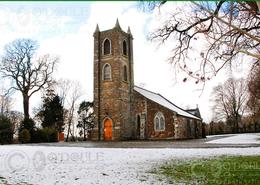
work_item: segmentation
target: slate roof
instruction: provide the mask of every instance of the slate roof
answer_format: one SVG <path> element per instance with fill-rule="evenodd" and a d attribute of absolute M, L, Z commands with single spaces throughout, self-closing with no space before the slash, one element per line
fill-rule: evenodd
<path fill-rule="evenodd" d="M 167 108 L 175 112 L 179 115 L 194 119 L 201 120 L 201 119 L 195 116 L 179 107 L 174 104 L 161 95 L 137 86 L 134 86 L 134 90 L 142 95 L 146 98 Z"/>

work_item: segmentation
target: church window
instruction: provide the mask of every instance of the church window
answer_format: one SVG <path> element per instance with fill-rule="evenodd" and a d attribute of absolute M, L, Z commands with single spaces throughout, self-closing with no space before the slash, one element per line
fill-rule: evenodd
<path fill-rule="evenodd" d="M 105 64 L 103 68 L 103 80 L 111 80 L 111 66 L 109 64 Z"/>
<path fill-rule="evenodd" d="M 125 65 L 124 64 L 123 71 L 123 80 L 127 82 L 128 80 L 127 66 Z"/>
<path fill-rule="evenodd" d="M 127 45 L 125 39 L 123 42 L 123 55 L 127 55 Z"/>
<path fill-rule="evenodd" d="M 165 130 L 165 122 L 163 117 L 160 117 L 160 130 Z"/>
<path fill-rule="evenodd" d="M 162 113 L 161 112 L 157 112 L 159 113 L 156 113 L 154 120 L 154 127 L 155 131 L 164 131 L 165 129 L 165 119 Z"/>
<path fill-rule="evenodd" d="M 111 53 L 111 43 L 109 39 L 105 39 L 103 46 L 103 51 L 104 55 L 112 54 Z"/>

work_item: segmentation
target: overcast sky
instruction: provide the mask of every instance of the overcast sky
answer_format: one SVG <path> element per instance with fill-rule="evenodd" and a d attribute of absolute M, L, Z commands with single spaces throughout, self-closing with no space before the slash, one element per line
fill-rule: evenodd
<path fill-rule="evenodd" d="M 129 25 L 134 38 L 134 76 L 135 84 L 144 86 L 147 89 L 159 93 L 167 98 L 177 105 L 183 108 L 195 108 L 197 104 L 201 111 L 202 116 L 205 121 L 210 121 L 212 116 L 211 110 L 210 95 L 212 91 L 212 87 L 216 86 L 219 82 L 223 82 L 228 76 L 224 70 L 215 78 L 206 84 L 206 86 L 201 96 L 200 86 L 190 81 L 183 83 L 184 73 L 178 73 L 176 77 L 172 66 L 167 61 L 172 43 L 158 46 L 157 43 L 150 42 L 147 38 L 150 32 L 154 30 L 177 6 L 181 6 L 185 7 L 182 2 L 167 2 L 161 11 L 148 12 L 143 10 L 138 2 L 36 2 L 0 2 L 0 56 L 2 53 L 4 45 L 18 38 L 30 38 L 38 41 L 40 45 L 39 53 L 48 53 L 60 56 L 60 62 L 55 75 L 56 80 L 60 78 L 75 80 L 80 82 L 84 91 L 83 99 L 92 100 L 93 96 L 93 33 L 98 22 L 100 31 L 113 28 L 118 17 L 122 30 L 126 31 Z M 15 96 L 15 103 L 14 108 L 22 111 L 22 105 L 21 96 L 18 92 Z M 234 75 L 246 76 L 246 71 L 244 65 L 240 65 Z M 35 95 L 31 102 L 31 107 L 37 106 L 40 101 L 39 95 Z"/>

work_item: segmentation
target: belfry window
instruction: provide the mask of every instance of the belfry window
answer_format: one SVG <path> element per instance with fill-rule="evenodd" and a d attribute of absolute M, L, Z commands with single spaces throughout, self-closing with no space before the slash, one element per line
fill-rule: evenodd
<path fill-rule="evenodd" d="M 154 118 L 154 127 L 155 131 L 164 131 L 165 129 L 165 119 L 162 113 L 160 112 L 156 113 L 156 114 Z"/>
<path fill-rule="evenodd" d="M 105 64 L 103 68 L 103 80 L 111 80 L 111 66 L 109 64 Z"/>
<path fill-rule="evenodd" d="M 123 55 L 127 55 L 127 45 L 125 39 L 123 42 Z"/>
<path fill-rule="evenodd" d="M 128 66 L 124 65 L 123 70 L 123 79 L 126 83 L 128 80 L 128 78 L 127 67 Z"/>
<path fill-rule="evenodd" d="M 112 54 L 111 53 L 111 43 L 109 39 L 106 39 L 104 42 L 103 47 L 103 51 L 104 55 Z"/>

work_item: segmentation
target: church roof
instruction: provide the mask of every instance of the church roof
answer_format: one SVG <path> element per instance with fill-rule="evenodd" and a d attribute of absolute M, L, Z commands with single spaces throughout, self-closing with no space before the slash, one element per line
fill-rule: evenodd
<path fill-rule="evenodd" d="M 142 95 L 148 99 L 149 99 L 155 102 L 156 103 L 160 104 L 160 105 L 165 107 L 175 112 L 179 115 L 181 115 L 190 118 L 201 120 L 201 119 L 193 115 L 177 106 L 171 102 L 161 95 L 139 87 L 138 86 L 134 86 L 134 90 Z"/>
<path fill-rule="evenodd" d="M 195 109 L 187 109 L 186 111 L 196 116 L 197 117 L 201 118 L 201 115 L 198 107 Z"/>

